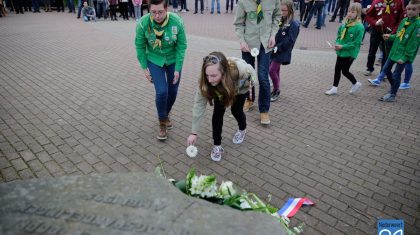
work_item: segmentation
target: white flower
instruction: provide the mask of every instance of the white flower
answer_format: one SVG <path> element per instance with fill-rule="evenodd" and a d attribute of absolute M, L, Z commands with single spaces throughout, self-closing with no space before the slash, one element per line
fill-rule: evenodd
<path fill-rule="evenodd" d="M 259 54 L 259 50 L 256 48 L 252 48 L 251 51 L 252 52 L 250 52 L 253 57 L 257 57 Z"/>
<path fill-rule="evenodd" d="M 200 177 L 194 176 L 191 180 L 191 186 L 190 191 L 191 195 L 194 195 L 202 197 L 206 197 L 208 198 L 213 197 L 217 195 L 217 190 L 216 181 L 214 176 L 209 176 L 201 175 Z"/>
<path fill-rule="evenodd" d="M 193 158 L 197 156 L 198 151 L 196 147 L 192 145 L 191 145 L 187 147 L 186 150 L 186 154 L 191 158 Z"/>
<path fill-rule="evenodd" d="M 273 48 L 274 53 L 276 53 L 278 49 L 277 47 L 278 46 L 274 47 L 274 50 Z"/>
<path fill-rule="evenodd" d="M 219 195 L 225 199 L 230 197 L 234 195 L 236 192 L 234 188 L 233 187 L 233 183 L 230 181 L 226 181 L 228 182 L 222 182 L 222 183 L 219 188 Z"/>

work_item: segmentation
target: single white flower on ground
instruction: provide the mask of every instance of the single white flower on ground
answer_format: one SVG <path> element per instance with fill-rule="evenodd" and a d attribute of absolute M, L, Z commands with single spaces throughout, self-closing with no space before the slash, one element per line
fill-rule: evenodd
<path fill-rule="evenodd" d="M 259 50 L 256 48 L 252 48 L 251 51 L 252 52 L 250 52 L 253 57 L 257 57 L 259 54 Z"/>
<path fill-rule="evenodd" d="M 188 146 L 186 150 L 186 154 L 191 158 L 193 158 L 197 156 L 198 151 L 196 147 L 192 145 Z"/>

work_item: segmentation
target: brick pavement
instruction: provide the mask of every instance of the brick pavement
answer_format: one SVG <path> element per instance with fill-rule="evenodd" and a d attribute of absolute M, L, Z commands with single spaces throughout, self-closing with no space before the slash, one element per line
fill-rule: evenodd
<path fill-rule="evenodd" d="M 366 59 L 366 44 L 351 70 L 364 85 L 358 95 L 347 94 L 350 86 L 344 77 L 339 86 L 340 96 L 328 97 L 322 93 L 331 85 L 335 55 L 325 44 L 334 37 L 337 24 L 328 24 L 326 30 L 302 29 L 296 47 L 307 50 L 295 50 L 292 64 L 282 68 L 282 94 L 280 100 L 272 104 L 271 113 L 272 126 L 265 128 L 258 124 L 258 111 L 247 112 L 248 132 L 246 143 L 239 146 L 232 144 L 230 140 L 236 129 L 233 118 L 226 115 L 223 135 L 226 154 L 220 163 L 213 163 L 208 156 L 212 142 L 209 116 L 204 121 L 198 144 L 199 158 L 189 159 L 184 154 L 186 139 L 190 129 L 192 100 L 201 59 L 207 53 L 213 50 L 223 51 L 227 54 L 239 56 L 231 24 L 233 15 L 201 15 L 182 14 L 186 21 L 189 43 L 179 94 L 172 116 L 175 127 L 169 134 L 169 139 L 164 143 L 155 140 L 157 127 L 153 88 L 144 79 L 137 63 L 133 46 L 134 22 L 111 22 L 83 23 L 67 13 L 38 14 L 12 15 L 1 19 L 0 27 L 0 182 L 42 177 L 136 171 L 153 171 L 160 158 L 169 177 L 180 178 L 193 166 L 202 174 L 216 174 L 220 180 L 229 179 L 264 198 L 270 194 L 274 205 L 279 207 L 290 197 L 308 197 L 316 202 L 316 207 L 302 209 L 293 220 L 306 222 L 305 234 L 375 234 L 377 218 L 404 218 L 407 234 L 419 234 L 420 171 L 419 116 L 420 104 L 418 100 L 420 83 L 417 59 L 411 90 L 400 92 L 396 104 L 379 103 L 376 99 L 386 92 L 389 86 L 385 84 L 378 88 L 369 87 L 362 73 Z"/>

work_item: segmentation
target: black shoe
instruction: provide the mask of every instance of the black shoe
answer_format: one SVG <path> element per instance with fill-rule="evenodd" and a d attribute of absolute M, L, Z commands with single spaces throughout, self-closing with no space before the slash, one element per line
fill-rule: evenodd
<path fill-rule="evenodd" d="M 274 89 L 271 93 L 271 96 L 270 101 L 272 101 L 272 102 L 277 100 L 278 99 L 280 94 L 280 90 L 276 90 L 275 92 Z"/>
<path fill-rule="evenodd" d="M 197 14 L 199 12 L 196 11 L 192 14 Z"/>
<path fill-rule="evenodd" d="M 319 30 L 322 28 L 320 27 L 314 27 Z"/>
<path fill-rule="evenodd" d="M 335 19 L 330 19 L 329 22 L 335 22 Z"/>
<path fill-rule="evenodd" d="M 189 9 L 186 9 L 187 12 L 189 12 Z"/>

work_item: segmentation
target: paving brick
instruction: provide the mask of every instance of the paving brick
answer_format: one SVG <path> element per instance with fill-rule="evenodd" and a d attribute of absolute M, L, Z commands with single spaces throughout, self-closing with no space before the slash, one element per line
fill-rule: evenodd
<path fill-rule="evenodd" d="M 12 166 L 18 171 L 28 168 L 27 164 L 22 160 L 24 159 L 19 158 L 17 159 L 15 159 L 11 161 Z"/>
<path fill-rule="evenodd" d="M 23 179 L 30 179 L 35 178 L 35 176 L 31 170 L 29 169 L 26 169 L 22 170 L 18 172 L 19 176 Z"/>
<path fill-rule="evenodd" d="M 7 168 L 1 169 L 0 171 L 5 181 L 7 182 L 19 179 L 19 177 L 16 171 L 13 167 L 9 167 Z"/>
<path fill-rule="evenodd" d="M 27 150 L 25 151 L 23 151 L 19 153 L 22 157 L 24 160 L 25 161 L 27 162 L 31 160 L 35 159 L 35 156 L 31 151 Z"/>

